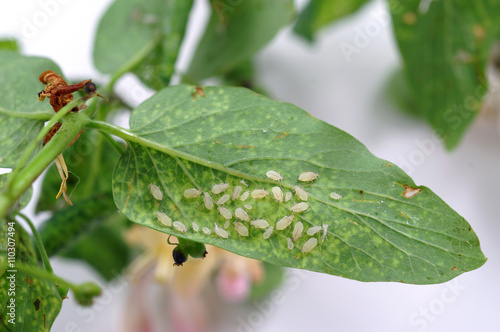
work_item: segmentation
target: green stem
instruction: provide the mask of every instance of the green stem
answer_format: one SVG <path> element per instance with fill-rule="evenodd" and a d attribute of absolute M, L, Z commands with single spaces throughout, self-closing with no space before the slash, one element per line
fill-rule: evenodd
<path fill-rule="evenodd" d="M 78 286 L 67 281 L 59 277 L 52 273 L 34 266 L 18 263 L 16 263 L 16 270 L 48 281 L 51 281 L 57 285 L 62 286 L 70 287 L 73 291 L 78 288 Z"/>
<path fill-rule="evenodd" d="M 262 182 L 275 183 L 273 180 L 264 179 L 246 174 L 224 166 L 224 165 L 215 163 L 172 148 L 146 139 L 128 131 L 118 126 L 108 123 L 94 120 L 90 120 L 87 124 L 87 127 L 103 131 L 121 138 L 127 141 L 139 144 L 152 149 L 163 152 L 173 157 L 177 157 L 203 166 L 222 171 L 229 174 L 249 180 Z"/>
<path fill-rule="evenodd" d="M 12 117 L 24 118 L 28 119 L 39 120 L 47 121 L 51 119 L 54 113 L 53 112 L 45 111 L 47 112 L 42 111 L 38 112 L 23 112 L 8 110 L 4 108 L 0 107 L 0 114 L 6 115 Z"/>
<path fill-rule="evenodd" d="M 109 133 L 102 131 L 99 132 L 105 137 L 105 138 L 117 151 L 120 155 L 124 153 L 124 148 L 114 139 L 113 139 Z"/>
<path fill-rule="evenodd" d="M 19 212 L 16 212 L 16 214 L 25 220 L 28 224 L 31 229 L 37 245 L 46 271 L 52 274 L 53 274 L 53 270 L 50 263 L 47 253 L 41 238 L 37 230 L 29 218 L 23 214 Z"/>
<path fill-rule="evenodd" d="M 88 116 L 82 113 L 72 113 L 67 115 L 68 120 L 64 122 L 62 126 L 56 134 L 45 146 L 42 151 L 33 157 L 29 164 L 24 168 L 18 171 L 15 178 L 11 180 L 10 185 L 7 190 L 0 192 L 0 219 L 4 217 L 8 212 L 10 208 L 22 194 L 25 191 L 30 187 L 32 183 L 52 162 L 74 139 L 90 120 Z"/>
<path fill-rule="evenodd" d="M 69 112 L 82 101 L 79 99 L 71 102 L 65 106 L 58 112 L 53 115 L 50 120 L 47 124 L 39 133 L 35 139 L 28 147 L 14 169 L 10 176 L 6 186 L 7 190 L 10 190 L 13 183 L 25 164 L 33 153 L 39 144 L 51 129 L 54 124 L 58 122 Z"/>
<path fill-rule="evenodd" d="M 161 35 L 158 35 L 158 37 L 153 39 L 140 50 L 127 62 L 114 73 L 113 74 L 110 81 L 106 87 L 106 91 L 112 92 L 114 85 L 119 78 L 126 73 L 134 69 L 138 65 L 142 62 L 145 57 L 152 52 L 152 51 L 157 45 L 161 40 Z"/>

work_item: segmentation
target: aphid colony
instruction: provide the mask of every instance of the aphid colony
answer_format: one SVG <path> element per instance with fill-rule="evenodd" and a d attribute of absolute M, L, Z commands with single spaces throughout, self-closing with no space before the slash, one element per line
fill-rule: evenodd
<path fill-rule="evenodd" d="M 182 193 L 185 199 L 196 199 L 200 195 L 205 209 L 212 210 L 217 206 L 217 212 L 225 221 L 222 228 L 215 222 L 213 230 L 207 227 L 202 227 L 201 231 L 206 235 L 214 234 L 224 239 L 228 238 L 230 234 L 227 230 L 230 226 L 234 215 L 235 219 L 232 223 L 234 230 L 242 237 L 250 236 L 249 228 L 264 230 L 262 239 L 269 239 L 277 231 L 284 231 L 290 227 L 298 214 L 306 211 L 309 207 L 309 195 L 302 187 L 298 186 L 293 187 L 298 202 L 289 207 L 290 214 L 283 216 L 276 221 L 275 225 L 271 225 L 269 221 L 264 219 L 252 219 L 248 212 L 252 207 L 251 202 L 235 209 L 232 211 L 223 205 L 232 203 L 237 200 L 244 202 L 251 198 L 256 204 L 268 196 L 280 203 L 288 203 L 292 198 L 294 194 L 290 191 L 283 193 L 282 187 L 274 186 L 269 193 L 266 189 L 244 190 L 249 185 L 241 179 L 242 186 L 238 185 L 234 187 L 231 193 L 226 193 L 230 187 L 229 183 L 219 183 L 212 186 L 207 192 L 194 188 L 187 189 Z M 304 225 L 300 220 L 294 224 L 291 238 L 286 238 L 288 250 L 293 250 L 297 241 L 305 234 L 310 237 L 302 244 L 301 252 L 307 253 L 313 250 L 318 244 L 317 234 L 321 232 L 321 242 L 325 240 L 327 234 L 328 224 L 310 227 L 306 230 Z M 156 217 L 160 223 L 167 227 L 173 227 L 177 232 L 184 233 L 188 231 L 188 227 L 181 221 L 174 221 L 162 211 L 156 211 Z M 318 178 L 318 174 L 313 172 L 304 172 L 299 175 L 298 180 L 302 182 L 311 182 Z M 150 183 L 149 188 L 154 199 L 161 201 L 163 197 L 163 193 L 157 185 Z M 280 182 L 283 178 L 280 173 L 271 170 L 265 173 L 269 179 Z M 334 200 L 340 200 L 342 196 L 332 191 L 330 198 Z M 196 222 L 192 222 L 191 227 L 194 232 L 199 232 L 200 228 Z M 220 195 L 217 199 L 211 195 Z"/>

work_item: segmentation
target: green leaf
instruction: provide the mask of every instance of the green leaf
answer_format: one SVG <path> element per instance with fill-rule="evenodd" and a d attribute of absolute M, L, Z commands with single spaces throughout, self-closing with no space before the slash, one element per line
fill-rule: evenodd
<path fill-rule="evenodd" d="M 16 205 L 14 207 L 15 210 L 21 210 L 30 202 L 32 195 L 33 190 L 31 186 L 20 198 Z M 5 185 L 7 184 L 10 173 L 3 173 L 5 174 L 0 174 L 0 189 L 4 189 Z"/>
<path fill-rule="evenodd" d="M 0 50 L 0 96 L 0 140 L 0 167 L 14 168 L 27 147 L 35 138 L 43 126 L 44 120 L 36 117 L 40 115 L 45 116 L 54 113 L 48 102 L 43 103 L 39 101 L 37 95 L 45 87 L 38 79 L 39 75 L 46 70 L 53 70 L 61 74 L 61 71 L 55 63 L 45 58 L 22 56 L 15 52 L 5 51 Z"/>
<path fill-rule="evenodd" d="M 407 78 L 411 92 L 417 106 L 416 111 L 431 124 L 444 141 L 447 148 L 452 149 L 458 144 L 461 138 L 474 119 L 480 109 L 483 97 L 487 90 L 487 81 L 485 75 L 486 64 L 493 41 L 498 37 L 499 27 L 497 23 L 500 18 L 500 2 L 491 0 L 479 1 L 455 0 L 432 1 L 427 10 L 420 8 L 421 0 L 400 1 L 397 6 L 391 6 L 394 28 L 403 59 Z"/>
<path fill-rule="evenodd" d="M 19 46 L 17 40 L 13 39 L 3 39 L 1 40 L 0 41 L 0 50 L 4 50 L 9 51 L 19 52 Z"/>
<path fill-rule="evenodd" d="M 259 301 L 268 296 L 271 292 L 277 288 L 283 283 L 284 275 L 284 269 L 280 267 L 273 264 L 265 263 L 263 264 L 264 270 L 264 278 L 260 283 L 256 283 L 252 284 L 252 286 L 249 298 L 249 302 Z"/>
<path fill-rule="evenodd" d="M 127 267 L 130 262 L 131 256 L 131 250 L 124 241 L 122 234 L 126 226 L 125 221 L 127 219 L 115 214 L 106 219 L 99 227 L 86 234 L 81 238 L 72 243 L 68 249 L 64 250 L 60 253 L 62 257 L 84 261 L 94 268 L 105 280 L 110 281 L 116 278 Z M 73 239 L 66 239 L 66 241 L 73 241 Z"/>
<path fill-rule="evenodd" d="M 352 14 L 369 1 L 370 0 L 337 0 L 333 1 L 329 0 L 311 0 L 305 9 L 300 14 L 294 27 L 294 31 L 311 42 L 314 40 L 314 36 L 317 31 L 336 20 L 345 16 Z"/>
<path fill-rule="evenodd" d="M 272 40 L 279 30 L 291 22 L 294 18 L 293 1 L 289 0 L 270 1 L 264 0 L 226 1 L 212 0 L 212 14 L 208 25 L 195 53 L 187 74 L 187 78 L 196 82 L 202 79 L 226 73 L 242 62 L 246 61 L 265 45 Z"/>
<path fill-rule="evenodd" d="M 5 240 L 0 243 L 0 266 L 4 266 L 7 262 L 8 243 L 7 238 L 12 238 L 15 246 L 16 259 L 12 266 L 8 266 L 6 271 L 1 271 L 2 273 L 0 280 L 0 314 L 2 318 L 1 324 L 6 328 L 5 331 L 49 331 L 62 306 L 62 301 L 60 297 L 55 284 L 50 282 L 19 271 L 15 272 L 15 268 L 16 264 L 22 264 L 26 266 L 39 267 L 35 255 L 33 245 L 29 236 L 24 229 L 12 220 L 3 219 L 0 223 L 0 237 Z M 10 316 L 11 308 L 8 307 L 13 298 L 15 301 L 15 317 Z M 15 281 L 15 287 L 11 287 L 10 280 Z M 15 289 L 15 294 L 9 294 L 11 288 Z M 8 227 L 10 222 L 14 223 L 13 229 Z M 12 237 L 8 234 L 14 230 L 14 233 Z M 12 280 L 7 278 L 13 276 Z"/>
<path fill-rule="evenodd" d="M 151 1 L 129 0 L 116 0 L 109 8 L 100 21 L 95 42 L 94 55 L 94 61 L 98 69 L 104 73 L 114 74 L 123 70 L 133 70 L 144 83 L 154 89 L 160 89 L 168 85 L 170 80 L 185 31 L 193 0 L 159 0 Z"/>
<path fill-rule="evenodd" d="M 113 178 L 114 199 L 120 211 L 134 222 L 166 233 L 217 246 L 238 254 L 283 266 L 311 270 L 363 281 L 392 281 L 420 284 L 440 283 L 481 266 L 485 261 L 476 236 L 469 224 L 426 187 L 417 187 L 409 176 L 392 163 L 374 157 L 363 145 L 346 133 L 311 116 L 306 112 L 290 104 L 273 101 L 244 88 L 207 87 L 203 89 L 204 98 L 193 93 L 198 90 L 190 86 L 175 86 L 161 91 L 135 109 L 130 118 L 131 141 L 116 167 Z M 205 208 L 202 196 L 186 199 L 183 194 L 187 188 L 196 188 L 209 193 L 216 202 L 223 194 L 212 194 L 211 187 L 219 183 L 229 183 L 228 194 L 241 185 L 244 191 L 260 189 L 269 191 L 277 185 L 287 194 L 298 184 L 309 193 L 308 210 L 295 214 L 294 224 L 284 230 L 275 230 L 269 239 L 263 239 L 264 230 L 258 229 L 243 221 L 249 232 L 248 237 L 238 235 L 232 223 L 229 227 L 227 240 L 215 234 L 215 224 L 222 228 L 226 220 L 216 211 Z M 249 198 L 245 201 L 231 199 L 223 205 L 234 214 L 236 208 L 246 209 L 251 219 L 264 219 L 274 226 L 283 217 L 291 214 L 290 207 L 301 202 L 295 194 L 288 202 L 278 202 L 271 194 L 262 199 Z M 329 225 L 324 242 L 322 231 L 312 236 L 304 234 L 297 241 L 293 250 L 287 249 L 287 239 L 298 221 L 302 222 L 306 231 L 314 226 Z M 177 228 L 165 226 L 157 220 L 157 212 L 164 212 L 174 221 L 181 221 L 188 230 L 184 233 Z M 312 182 L 298 182 L 299 173 L 314 171 L 320 176 Z M 318 240 L 317 248 L 308 253 L 302 253 L 303 246 L 311 237 Z M 284 177 L 280 183 L 265 177 L 268 170 L 275 170 Z M 156 200 L 151 193 L 150 183 L 158 186 L 163 194 L 163 200 Z M 202 226 L 211 229 L 210 236 L 202 232 Z M 197 222 L 199 232 L 193 231 L 192 222 Z M 331 193 L 342 195 L 341 199 L 332 199 Z M 411 194 L 411 188 L 416 188 L 417 193 Z"/>

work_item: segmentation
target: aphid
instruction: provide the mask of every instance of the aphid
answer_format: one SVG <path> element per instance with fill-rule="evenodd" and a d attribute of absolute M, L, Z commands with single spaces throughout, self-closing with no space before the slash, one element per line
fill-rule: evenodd
<path fill-rule="evenodd" d="M 223 226 L 224 229 L 228 229 L 230 225 L 230 220 L 226 220 L 226 221 Z"/>
<path fill-rule="evenodd" d="M 317 238 L 311 238 L 305 242 L 302 248 L 302 252 L 305 253 L 307 253 L 313 250 L 316 246 L 318 242 Z"/>
<path fill-rule="evenodd" d="M 248 210 L 252 209 L 252 206 L 249 204 L 244 204 L 244 208 Z"/>
<path fill-rule="evenodd" d="M 330 197 L 335 200 L 339 200 L 343 198 L 342 197 L 340 194 L 333 192 L 331 194 L 330 192 Z"/>
<path fill-rule="evenodd" d="M 198 232 L 199 231 L 199 227 L 196 222 L 192 222 L 192 227 L 195 232 Z"/>
<path fill-rule="evenodd" d="M 174 221 L 173 223 L 173 227 L 178 231 L 182 233 L 185 233 L 187 230 L 186 226 L 181 222 L 179 221 Z"/>
<path fill-rule="evenodd" d="M 290 215 L 282 218 L 277 222 L 276 227 L 277 230 L 281 230 L 285 229 L 290 225 L 294 218 L 294 215 Z"/>
<path fill-rule="evenodd" d="M 239 181 L 241 182 L 240 183 L 247 187 L 248 187 L 248 185 L 243 179 Z"/>
<path fill-rule="evenodd" d="M 205 227 L 203 227 L 202 230 L 204 234 L 209 235 L 211 234 L 211 230 L 209 228 Z"/>
<path fill-rule="evenodd" d="M 272 234 L 274 229 L 273 226 L 271 226 L 264 232 L 263 237 L 264 239 L 268 239 Z"/>
<path fill-rule="evenodd" d="M 293 212 L 302 212 L 306 210 L 309 207 L 307 203 L 303 202 L 296 204 L 291 207 L 290 210 Z"/>
<path fill-rule="evenodd" d="M 163 212 L 157 211 L 156 214 L 157 219 L 164 225 L 169 227 L 172 226 L 172 221 L 170 217 L 164 213 Z"/>
<path fill-rule="evenodd" d="M 283 193 L 281 189 L 281 188 L 276 186 L 272 188 L 272 193 L 274 197 L 277 201 L 282 202 L 283 200 Z"/>
<path fill-rule="evenodd" d="M 212 197 L 210 195 L 208 192 L 205 192 L 203 198 L 205 207 L 209 210 L 212 210 L 214 206 Z"/>
<path fill-rule="evenodd" d="M 230 199 L 230 195 L 228 194 L 224 194 L 224 195 L 220 197 L 218 201 L 216 203 L 217 205 L 221 205 L 228 201 Z"/>
<path fill-rule="evenodd" d="M 227 208 L 221 207 L 219 207 L 217 208 L 222 217 L 228 220 L 232 219 L 232 214 Z"/>
<path fill-rule="evenodd" d="M 294 244 L 291 238 L 287 238 L 287 247 L 289 250 L 293 250 L 294 246 Z"/>
<path fill-rule="evenodd" d="M 241 208 L 237 208 L 235 211 L 235 216 L 239 219 L 245 221 L 250 221 L 249 215 L 248 215 L 246 211 Z"/>
<path fill-rule="evenodd" d="M 240 200 L 243 201 L 244 201 L 249 197 L 250 193 L 249 191 L 245 191 L 240 197 Z"/>
<path fill-rule="evenodd" d="M 303 201 L 307 201 L 308 199 L 308 193 L 302 188 L 298 186 L 295 186 L 294 188 L 295 192 L 299 199 Z"/>
<path fill-rule="evenodd" d="M 259 219 L 251 221 L 251 225 L 257 228 L 262 229 L 269 227 L 269 223 L 266 220 L 262 219 Z"/>
<path fill-rule="evenodd" d="M 183 194 L 185 198 L 194 198 L 199 196 L 202 192 L 203 191 L 193 188 L 189 188 L 191 189 L 186 189 Z"/>
<path fill-rule="evenodd" d="M 174 266 L 181 266 L 186 262 L 188 258 L 187 254 L 185 254 L 180 246 L 176 246 L 172 252 L 174 261 Z"/>
<path fill-rule="evenodd" d="M 233 190 L 232 195 L 231 197 L 233 201 L 239 198 L 241 194 L 242 190 L 242 187 L 240 186 L 236 186 Z"/>
<path fill-rule="evenodd" d="M 215 223 L 215 233 L 222 238 L 228 238 L 228 233 L 225 229 L 218 227 L 217 223 L 216 225 Z"/>
<path fill-rule="evenodd" d="M 300 238 L 303 232 L 304 227 L 302 223 L 303 222 L 300 222 L 296 223 L 293 230 L 292 237 L 293 241 L 297 241 L 298 238 Z"/>
<path fill-rule="evenodd" d="M 323 232 L 321 240 L 323 242 L 327 234 L 327 230 L 329 226 L 330 225 L 324 224 L 322 225 L 323 231 Z"/>
<path fill-rule="evenodd" d="M 245 237 L 249 235 L 249 233 L 248 229 L 245 225 L 240 222 L 234 222 L 233 224 L 235 228 L 239 235 L 244 236 L 246 236 Z"/>
<path fill-rule="evenodd" d="M 307 235 L 311 236 L 316 234 L 317 233 L 322 230 L 322 227 L 320 226 L 316 226 L 309 228 L 307 231 Z"/>
<path fill-rule="evenodd" d="M 163 198 L 163 194 L 159 187 L 154 184 L 150 183 L 152 184 L 149 184 L 149 188 L 152 195 L 155 199 L 161 201 Z"/>
<path fill-rule="evenodd" d="M 261 189 L 257 189 L 257 190 L 252 191 L 251 196 L 252 198 L 259 199 L 265 198 L 269 193 L 265 190 Z"/>
<path fill-rule="evenodd" d="M 277 181 L 281 181 L 283 178 L 280 173 L 279 173 L 275 171 L 271 170 L 266 172 L 266 176 L 271 179 Z"/>
<path fill-rule="evenodd" d="M 318 173 L 312 172 L 304 172 L 299 175 L 299 181 L 308 182 L 315 180 L 318 176 Z"/>
<path fill-rule="evenodd" d="M 288 202 L 292 197 L 292 192 L 287 192 L 285 195 L 285 202 Z"/>
<path fill-rule="evenodd" d="M 229 188 L 229 184 L 227 183 L 221 183 L 214 185 L 211 190 L 213 194 L 219 194 L 223 192 Z"/>

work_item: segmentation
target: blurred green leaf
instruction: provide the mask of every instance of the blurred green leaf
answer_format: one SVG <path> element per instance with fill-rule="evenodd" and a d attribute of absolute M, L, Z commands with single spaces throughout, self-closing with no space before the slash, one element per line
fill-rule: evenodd
<path fill-rule="evenodd" d="M 133 111 L 130 120 L 131 135 L 141 138 L 130 142 L 115 169 L 113 180 L 114 199 L 120 211 L 134 222 L 176 236 L 214 245 L 247 257 L 258 259 L 281 266 L 306 269 L 363 281 L 391 281 L 419 284 L 439 283 L 481 266 L 486 260 L 480 249 L 477 237 L 467 222 L 427 188 L 415 185 L 411 178 L 395 165 L 375 157 L 359 142 L 344 132 L 311 116 L 306 112 L 290 104 L 273 101 L 246 89 L 207 87 L 201 90 L 191 86 L 176 86 L 162 90 Z M 220 183 L 228 184 L 227 194 L 231 195 L 239 185 L 244 191 L 265 190 L 270 194 L 264 198 L 230 199 L 220 204 L 229 211 L 206 208 L 203 194 L 193 198 L 185 198 L 185 189 L 195 188 L 209 195 L 215 202 L 223 198 L 223 193 L 214 193 L 213 186 Z M 279 202 L 270 191 L 276 186 L 286 193 L 299 186 L 308 192 L 307 210 L 291 213 L 301 201 L 294 193 L 289 201 Z M 245 220 L 263 219 L 276 228 L 268 240 L 263 237 L 264 229 L 258 229 Z M 287 246 L 295 225 L 300 221 L 304 227 L 304 234 L 296 240 L 292 249 Z M 277 222 L 287 215 L 294 215 L 293 223 L 283 230 L 278 230 Z M 299 174 L 310 171 L 320 175 L 312 182 L 298 181 Z M 274 169 L 284 177 L 279 183 L 268 178 L 265 173 Z M 158 211 L 167 214 L 173 223 L 169 227 L 167 218 L 158 219 Z M 164 195 L 152 194 L 151 184 L 157 186 Z M 306 244 L 315 241 L 318 245 L 309 253 Z M 229 214 L 231 219 L 226 230 L 224 214 Z M 319 232 L 312 234 L 312 227 L 319 227 Z M 323 225 L 328 226 L 327 232 L 323 233 Z M 205 226 L 211 233 L 201 231 Z"/>
<path fill-rule="evenodd" d="M 32 195 L 33 190 L 31 186 L 27 191 L 23 193 L 16 205 L 14 207 L 15 210 L 21 210 L 30 202 Z M 0 174 L 0 189 L 3 189 L 7 183 L 10 173 L 3 173 L 5 174 Z"/>
<path fill-rule="evenodd" d="M 271 292 L 277 288 L 283 283 L 284 277 L 284 269 L 276 265 L 267 263 L 263 263 L 264 271 L 264 278 L 260 283 L 254 284 L 252 286 L 249 298 L 249 301 L 253 301 L 260 300 L 268 296 Z"/>
<path fill-rule="evenodd" d="M 463 0 L 452 0 L 431 1 L 428 8 L 423 8 L 421 0 L 409 0 L 391 3 L 392 16 L 396 37 L 404 62 L 404 68 L 411 93 L 416 104 L 416 113 L 426 119 L 442 138 L 447 148 L 452 149 L 458 144 L 461 138 L 476 116 L 481 106 L 482 100 L 488 88 L 485 72 L 489 53 L 493 42 L 499 36 L 500 2 L 492 0 L 473 1 Z"/>
<path fill-rule="evenodd" d="M 109 8 L 100 21 L 95 42 L 94 53 L 94 61 L 97 68 L 103 73 L 114 74 L 126 68 L 131 68 L 145 84 L 154 89 L 160 89 L 168 85 L 170 80 L 185 31 L 193 0 L 153 0 L 149 1 L 133 0 L 116 0 Z"/>
<path fill-rule="evenodd" d="M 19 46 L 16 39 L 1 39 L 0 42 L 0 50 L 4 50 L 9 51 L 19 52 Z"/>
<path fill-rule="evenodd" d="M 2 331 L 49 331 L 62 306 L 62 301 L 60 297 L 55 284 L 40 278 L 16 270 L 16 264 L 22 264 L 26 266 L 34 266 L 39 267 L 30 237 L 26 232 L 18 223 L 11 219 L 4 219 L 0 221 L 0 238 L 4 239 L 0 244 L 0 266 L 5 266 L 7 263 L 8 243 L 7 239 L 12 238 L 15 250 L 15 261 L 12 266 L 9 264 L 6 271 L 0 270 L 0 312 Z M 11 303 L 14 298 L 14 310 L 8 307 Z M 12 312 L 15 312 L 15 317 L 8 315 Z M 16 287 L 10 287 L 13 280 Z M 13 290 L 15 293 L 8 294 Z"/>
<path fill-rule="evenodd" d="M 300 14 L 294 27 L 294 31 L 305 38 L 309 41 L 312 42 L 317 31 L 338 19 L 351 14 L 356 11 L 370 0 L 311 0 L 305 9 Z"/>
<path fill-rule="evenodd" d="M 59 67 L 53 62 L 44 58 L 23 56 L 15 52 L 0 50 L 0 96 L 0 140 L 0 167 L 14 168 L 28 146 L 33 141 L 43 126 L 45 120 L 36 118 L 40 115 L 45 116 L 53 114 L 52 108 L 48 102 L 43 103 L 39 101 L 37 95 L 45 87 L 38 79 L 39 75 L 46 70 L 53 70 L 61 74 Z M 38 148 L 36 152 L 41 148 L 41 142 Z"/>
<path fill-rule="evenodd" d="M 258 0 L 233 1 L 223 0 L 211 0 L 212 12 L 208 25 L 195 53 L 187 74 L 187 79 L 197 82 L 202 79 L 227 73 L 241 63 L 249 59 L 259 50 L 273 39 L 279 30 L 291 22 L 295 14 L 292 0 L 278 0 L 274 1 Z"/>

